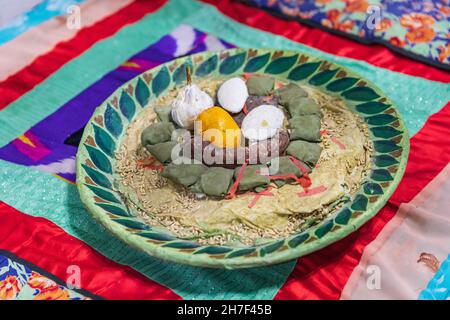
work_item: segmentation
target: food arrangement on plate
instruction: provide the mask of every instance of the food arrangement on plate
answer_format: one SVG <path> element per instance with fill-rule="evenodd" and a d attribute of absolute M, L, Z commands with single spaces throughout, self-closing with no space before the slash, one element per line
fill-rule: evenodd
<path fill-rule="evenodd" d="M 153 225 L 161 225 L 180 238 L 193 240 L 206 244 L 231 245 L 256 244 L 286 236 L 307 228 L 331 214 L 353 195 L 367 175 L 373 146 L 368 137 L 368 125 L 357 115 L 348 110 L 342 100 L 335 99 L 313 88 L 279 80 L 272 76 L 257 74 L 244 74 L 239 77 L 212 79 L 198 79 L 193 83 L 187 67 L 187 84 L 176 87 L 158 99 L 130 125 L 117 155 L 118 189 L 144 220 Z"/>
<path fill-rule="evenodd" d="M 77 184 L 81 199 L 91 214 L 118 238 L 151 255 L 176 262 L 200 266 L 234 268 L 262 266 L 290 260 L 322 248 L 350 234 L 374 216 L 386 202 L 398 184 L 404 171 L 409 150 L 408 135 L 394 104 L 374 85 L 343 67 L 306 53 L 264 49 L 230 49 L 219 52 L 206 52 L 177 59 L 149 70 L 119 87 L 94 113 L 83 134 L 77 156 Z"/>

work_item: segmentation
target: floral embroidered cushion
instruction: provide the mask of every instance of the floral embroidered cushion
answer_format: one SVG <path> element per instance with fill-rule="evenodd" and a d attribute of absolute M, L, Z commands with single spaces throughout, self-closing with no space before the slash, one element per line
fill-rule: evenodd
<path fill-rule="evenodd" d="M 0 300 L 87 300 L 99 298 L 84 290 L 80 289 L 73 289 L 69 288 L 69 284 L 74 287 L 78 286 L 76 276 L 72 278 L 76 281 L 72 282 L 71 275 L 72 271 L 68 268 L 68 278 L 64 279 L 67 283 L 44 270 L 36 266 L 25 260 L 19 258 L 8 251 L 0 250 Z"/>
<path fill-rule="evenodd" d="M 321 26 L 332 32 L 352 36 L 368 43 L 378 42 L 385 45 L 393 50 L 411 57 L 445 69 L 450 69 L 450 9 L 448 0 L 314 0 L 243 0 L 246 2 L 269 10 L 275 13 L 294 18 L 306 23 L 311 23 L 315 26 Z"/>

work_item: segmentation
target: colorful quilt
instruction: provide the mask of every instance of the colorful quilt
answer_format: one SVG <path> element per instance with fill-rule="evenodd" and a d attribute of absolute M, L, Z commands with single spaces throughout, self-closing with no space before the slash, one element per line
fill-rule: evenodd
<path fill-rule="evenodd" d="M 312 28 L 277 18 L 259 9 L 234 1 L 155 0 L 150 2 L 141 0 L 78 1 L 81 24 L 79 29 L 67 28 L 65 22 L 73 12 L 53 15 L 44 14 L 39 22 L 16 31 L 16 35 L 0 45 L 0 59 L 11 62 L 0 66 L 0 229 L 0 299 L 359 299 L 363 298 L 398 299 L 448 299 L 450 271 L 448 265 L 450 230 L 449 202 L 450 178 L 450 74 L 434 67 L 396 55 L 381 47 L 374 48 Z M 115 238 L 89 216 L 81 204 L 75 184 L 75 156 L 82 131 L 95 108 L 123 83 L 148 69 L 180 56 L 207 50 L 220 50 L 231 47 L 269 47 L 310 52 L 346 66 L 374 82 L 396 102 L 411 136 L 411 152 L 404 178 L 387 205 L 370 221 L 350 236 L 326 248 L 295 261 L 269 267 L 239 270 L 219 270 L 191 267 L 163 261 L 146 255 Z"/>
<path fill-rule="evenodd" d="M 287 0 L 247 0 L 245 1 L 292 19 L 293 18 L 313 25 L 322 27 L 342 35 L 351 36 L 367 43 L 381 43 L 396 51 L 406 55 L 450 70 L 450 9 L 448 0 L 432 0 L 428 1 L 418 0 Z"/>
<path fill-rule="evenodd" d="M 88 300 L 94 298 L 99 299 L 88 292 L 78 289 L 70 289 L 67 284 L 49 274 L 44 270 L 39 270 L 39 268 L 15 256 L 8 252 L 4 252 L 0 251 L 0 300 L 7 300 L 15 299 L 22 300 Z M 76 281 L 73 281 L 73 285 L 76 285 Z"/>
<path fill-rule="evenodd" d="M 1 24 L 0 31 L 0 44 L 8 42 L 34 26 L 36 26 L 49 19 L 65 14 L 70 10 L 71 6 L 79 4 L 85 0 L 42 0 L 44 1 L 39 1 L 35 7 L 27 13 L 20 15 L 7 24 Z M 11 4 L 6 5 L 11 7 Z"/>

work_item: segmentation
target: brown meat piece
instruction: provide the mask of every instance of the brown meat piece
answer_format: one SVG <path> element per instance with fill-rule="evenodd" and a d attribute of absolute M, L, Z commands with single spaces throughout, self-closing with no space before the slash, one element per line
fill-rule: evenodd
<path fill-rule="evenodd" d="M 279 135 L 274 138 L 269 139 L 253 143 L 246 147 L 230 148 L 218 148 L 209 142 L 203 140 L 197 136 L 192 137 L 183 148 L 185 157 L 200 161 L 208 166 L 218 166 L 228 168 L 235 168 L 241 165 L 247 160 L 252 164 L 267 163 L 270 159 L 280 155 L 284 155 L 290 141 L 288 132 L 285 130 L 280 130 Z"/>

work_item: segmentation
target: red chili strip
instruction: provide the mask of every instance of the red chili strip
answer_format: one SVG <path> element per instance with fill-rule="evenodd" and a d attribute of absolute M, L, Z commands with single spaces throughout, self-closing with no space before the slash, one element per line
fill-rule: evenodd
<path fill-rule="evenodd" d="M 310 187 L 312 183 L 310 178 L 308 177 L 301 177 L 299 180 L 300 185 L 306 190 Z"/>
<path fill-rule="evenodd" d="M 260 199 L 261 195 L 256 195 L 249 204 L 248 207 L 248 208 L 252 209 L 251 208 L 255 206 L 258 200 Z"/>
<path fill-rule="evenodd" d="M 227 199 L 231 199 L 235 197 L 240 181 L 241 180 L 246 168 L 248 164 L 248 161 L 245 161 L 238 173 L 236 180 L 232 186 L 229 193 L 227 194 L 225 198 Z"/>
<path fill-rule="evenodd" d="M 346 149 L 345 145 L 336 138 L 337 137 L 332 136 L 331 135 L 330 140 L 333 142 L 338 145 L 341 150 L 345 150 Z M 328 135 L 329 135 L 329 132 L 326 130 L 321 130 L 320 133 L 321 136 Z"/>
<path fill-rule="evenodd" d="M 162 171 L 164 170 L 164 165 L 160 164 L 153 164 L 157 161 L 155 157 L 150 156 L 150 157 L 143 160 L 137 160 L 136 162 L 139 167 L 144 167 L 142 168 L 148 169 Z"/>
<path fill-rule="evenodd" d="M 249 73 L 247 72 L 243 74 L 243 77 L 245 81 L 249 79 L 248 78 L 253 74 L 251 73 Z"/>
<path fill-rule="evenodd" d="M 298 180 L 299 182 L 305 190 L 312 184 L 311 180 L 309 177 L 308 172 L 307 170 L 299 160 L 292 156 L 290 156 L 289 159 L 302 171 L 303 177 L 302 177 Z"/>
<path fill-rule="evenodd" d="M 318 194 L 326 191 L 328 189 L 325 186 L 321 185 L 321 186 L 307 190 L 306 190 L 297 194 L 299 195 L 297 196 L 302 197 L 309 196 Z"/>
<path fill-rule="evenodd" d="M 331 141 L 338 145 L 338 146 L 341 150 L 345 150 L 346 148 L 344 144 L 335 137 L 331 137 Z"/>
<path fill-rule="evenodd" d="M 151 165 L 157 160 L 153 157 L 151 156 L 147 158 L 142 160 L 137 160 L 136 163 L 138 166 L 145 167 L 149 165 Z"/>
<path fill-rule="evenodd" d="M 308 177 L 308 172 L 307 170 L 300 161 L 296 158 L 292 156 L 289 156 L 289 158 L 302 172 L 303 176 Z"/>
<path fill-rule="evenodd" d="M 257 201 L 262 197 L 260 196 L 274 196 L 272 195 L 274 194 L 269 191 L 273 188 L 270 186 L 265 190 L 263 191 L 258 193 L 252 192 L 248 193 L 250 194 L 254 194 L 255 196 L 250 203 L 249 202 L 248 208 L 251 208 L 256 205 Z"/>
<path fill-rule="evenodd" d="M 276 80 L 275 84 L 275 88 L 274 89 L 276 90 L 281 88 L 285 86 L 284 84 Z"/>
<path fill-rule="evenodd" d="M 243 114 L 248 114 L 248 111 L 246 103 L 245 102 L 243 109 L 241 110 L 245 113 Z"/>
<path fill-rule="evenodd" d="M 269 179 L 274 180 L 283 180 L 292 179 L 298 183 L 304 188 L 306 189 L 307 188 L 311 185 L 311 181 L 309 177 L 305 178 L 306 177 L 302 177 L 298 178 L 295 174 L 291 173 L 290 174 L 282 175 L 277 175 L 269 176 Z"/>

